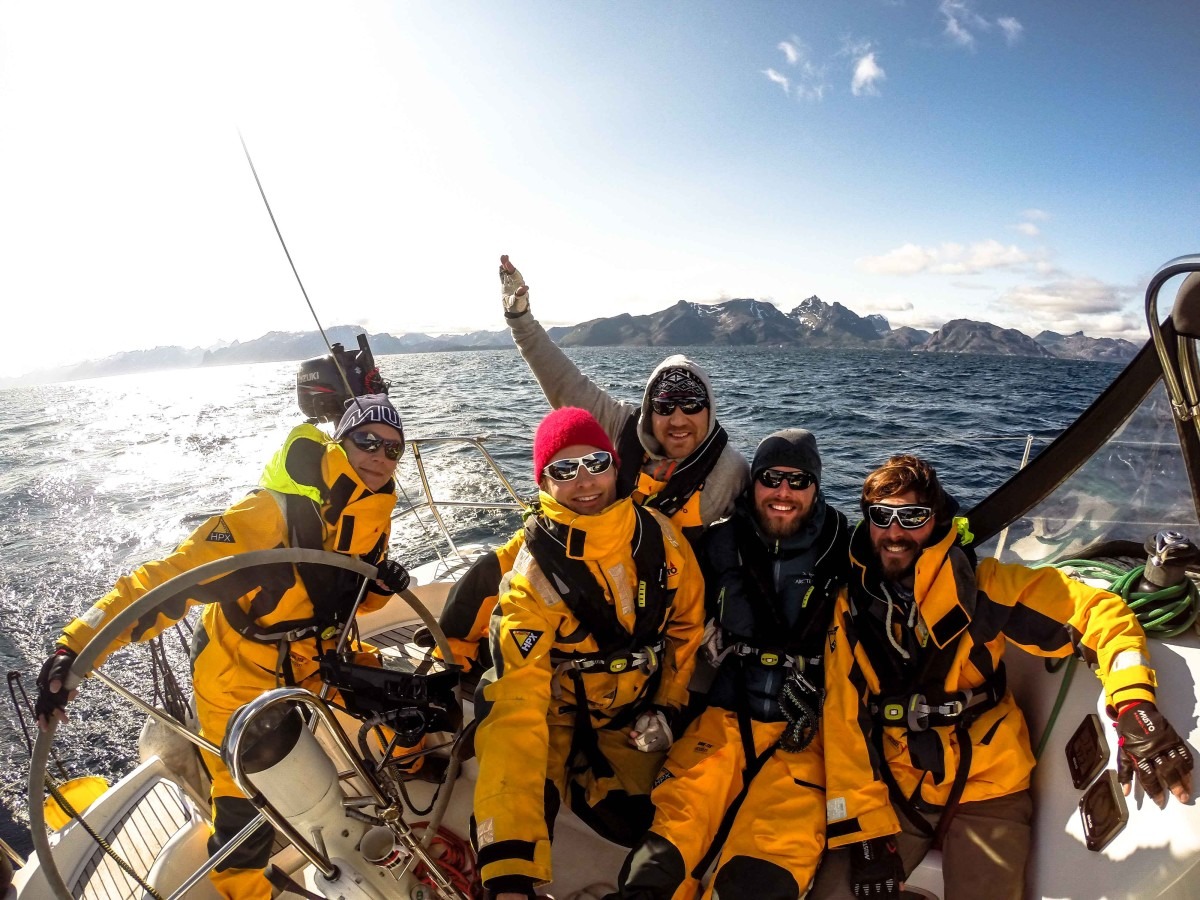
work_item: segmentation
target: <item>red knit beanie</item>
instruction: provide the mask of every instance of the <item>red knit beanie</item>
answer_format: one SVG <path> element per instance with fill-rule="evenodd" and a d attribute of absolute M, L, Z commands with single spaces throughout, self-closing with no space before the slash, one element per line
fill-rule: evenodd
<path fill-rule="evenodd" d="M 620 465 L 615 448 L 607 434 L 595 418 L 586 410 L 574 407 L 563 407 L 550 412 L 538 426 L 534 439 L 533 454 L 535 483 L 540 483 L 543 470 L 556 454 L 564 448 L 575 445 L 585 445 L 611 453 L 616 464 Z"/>

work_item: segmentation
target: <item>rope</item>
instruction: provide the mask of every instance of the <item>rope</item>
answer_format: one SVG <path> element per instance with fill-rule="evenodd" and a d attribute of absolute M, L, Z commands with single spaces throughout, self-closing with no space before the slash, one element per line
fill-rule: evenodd
<path fill-rule="evenodd" d="M 445 826 L 439 826 L 428 847 L 429 856 L 436 861 L 439 869 L 457 890 L 473 900 L 483 900 L 484 894 L 474 853 L 467 842 Z M 418 865 L 412 876 L 421 883 L 430 887 L 437 887 L 425 865 Z M 428 829 L 430 822 L 424 821 L 413 824 L 413 830 Z"/>
<path fill-rule="evenodd" d="M 64 811 L 80 824 L 84 830 L 111 859 L 144 890 L 156 900 L 164 900 L 163 896 L 153 887 L 144 880 L 116 851 L 112 846 L 83 819 L 81 815 L 66 798 L 50 778 L 46 775 L 45 780 L 46 789 Z"/>
<path fill-rule="evenodd" d="M 1180 584 L 1150 592 L 1134 590 L 1145 570 L 1145 564 L 1127 570 L 1113 563 L 1089 560 L 1068 560 L 1054 564 L 1060 568 L 1068 567 L 1075 570 L 1080 577 L 1108 582 L 1110 591 L 1122 597 L 1133 612 L 1149 637 L 1162 639 L 1178 636 L 1194 626 L 1200 613 L 1200 595 L 1194 582 L 1189 578 Z"/>

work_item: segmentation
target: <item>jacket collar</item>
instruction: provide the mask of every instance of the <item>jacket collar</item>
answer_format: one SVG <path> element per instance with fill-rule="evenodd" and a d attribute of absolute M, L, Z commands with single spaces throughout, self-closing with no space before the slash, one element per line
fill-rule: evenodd
<path fill-rule="evenodd" d="M 566 549 L 569 557 L 587 560 L 598 561 L 619 552 L 627 555 L 637 526 L 636 514 L 632 500 L 629 496 L 619 500 L 595 515 L 580 515 L 560 504 L 545 491 L 539 493 L 540 517 L 549 526 L 544 530 Z"/>

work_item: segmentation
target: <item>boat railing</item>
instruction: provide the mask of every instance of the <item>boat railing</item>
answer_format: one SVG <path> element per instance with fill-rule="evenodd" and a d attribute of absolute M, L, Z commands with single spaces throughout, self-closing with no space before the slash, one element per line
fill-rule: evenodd
<path fill-rule="evenodd" d="M 450 555 L 462 559 L 463 555 L 444 514 L 448 509 L 469 509 L 487 511 L 522 513 L 528 508 L 503 471 L 484 445 L 485 438 L 481 436 L 446 436 L 410 439 L 408 443 L 421 492 L 415 499 L 398 481 L 397 488 L 407 505 L 397 508 L 393 515 L 393 522 L 415 521 L 427 540 L 427 547 L 434 552 L 443 564 L 447 564 L 442 551 L 446 546 Z M 502 492 L 500 497 L 495 499 L 465 500 L 436 495 L 427 466 L 427 451 L 455 446 L 468 448 L 477 452 Z"/>

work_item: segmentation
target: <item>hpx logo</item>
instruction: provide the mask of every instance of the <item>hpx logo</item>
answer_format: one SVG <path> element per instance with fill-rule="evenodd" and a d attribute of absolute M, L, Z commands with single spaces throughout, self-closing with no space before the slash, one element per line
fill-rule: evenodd
<path fill-rule="evenodd" d="M 217 524 L 209 534 L 205 541 L 231 544 L 236 542 L 223 517 L 219 517 Z"/>
<path fill-rule="evenodd" d="M 514 629 L 510 633 L 514 640 L 523 658 L 527 658 L 531 651 L 543 635 L 543 631 Z"/>

